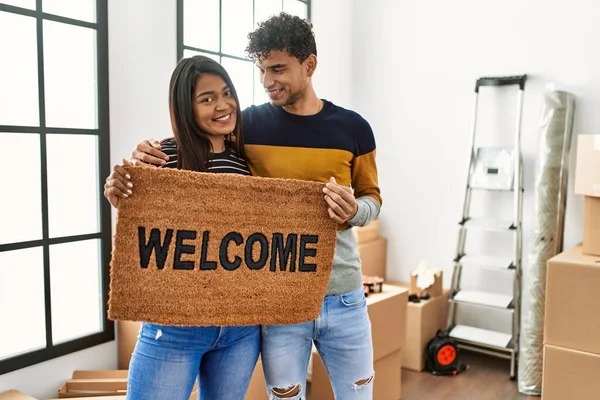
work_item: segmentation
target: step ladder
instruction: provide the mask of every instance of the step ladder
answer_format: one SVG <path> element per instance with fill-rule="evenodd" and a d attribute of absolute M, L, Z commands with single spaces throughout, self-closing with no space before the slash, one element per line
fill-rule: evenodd
<path fill-rule="evenodd" d="M 510 377 L 513 381 L 516 376 L 520 325 L 521 289 L 523 173 L 520 143 L 523 96 L 527 75 L 522 76 L 482 77 L 476 81 L 474 111 L 472 123 L 471 152 L 468 178 L 464 197 L 463 212 L 459 230 L 457 249 L 454 262 L 447 328 L 451 337 L 456 340 L 460 348 L 503 358 L 510 359 Z M 479 90 L 483 86 L 500 87 L 498 86 L 518 85 L 517 116 L 516 127 L 514 135 L 514 148 L 489 147 L 475 147 Z M 504 221 L 491 218 L 475 218 L 470 215 L 471 197 L 473 190 L 502 191 L 513 191 L 514 208 L 512 221 Z M 513 291 L 512 296 L 476 291 L 461 290 L 461 275 L 464 268 L 467 272 L 473 268 L 504 270 L 511 274 L 513 279 Z M 512 313 L 510 334 L 464 325 L 456 325 L 456 310 L 462 304 L 469 304 L 483 309 L 490 308 Z M 502 257 L 465 253 L 467 230 L 475 234 L 481 231 L 504 232 L 513 236 L 513 249 L 512 254 Z"/>

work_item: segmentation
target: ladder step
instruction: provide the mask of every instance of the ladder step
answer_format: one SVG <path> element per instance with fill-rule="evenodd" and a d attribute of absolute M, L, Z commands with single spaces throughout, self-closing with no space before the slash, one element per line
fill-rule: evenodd
<path fill-rule="evenodd" d="M 464 255 L 457 261 L 463 266 L 467 265 L 487 268 L 504 269 L 514 269 L 514 263 L 510 257 L 484 256 L 486 255 Z"/>
<path fill-rule="evenodd" d="M 452 297 L 452 301 L 484 306 L 493 307 L 503 309 L 512 309 L 513 305 L 512 302 L 513 300 L 511 296 L 504 295 L 486 292 L 465 290 L 461 290 Z"/>
<path fill-rule="evenodd" d="M 474 169 L 469 179 L 469 187 L 473 189 L 505 191 L 512 191 L 514 188 L 514 148 L 502 147 L 479 147 L 477 151 Z"/>
<path fill-rule="evenodd" d="M 482 217 L 477 218 L 469 218 L 466 220 L 459 223 L 466 229 L 476 229 L 490 231 L 507 231 L 515 229 L 515 225 L 510 221 L 502 220 L 498 220 L 490 218 Z"/>
<path fill-rule="evenodd" d="M 494 348 L 510 350 L 512 346 L 512 336 L 509 334 L 463 325 L 457 325 L 450 331 L 450 337 L 458 340 L 477 345 L 483 345 Z"/>

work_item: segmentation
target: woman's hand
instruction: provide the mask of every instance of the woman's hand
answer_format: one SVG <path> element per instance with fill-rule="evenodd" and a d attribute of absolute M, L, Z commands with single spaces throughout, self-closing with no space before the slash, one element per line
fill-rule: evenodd
<path fill-rule="evenodd" d="M 131 177 L 123 167 L 133 164 L 123 158 L 123 165 L 115 165 L 112 172 L 108 177 L 104 186 L 104 196 L 110 203 L 113 207 L 117 208 L 120 199 L 129 197 L 132 193 L 133 184 L 130 182 Z"/>

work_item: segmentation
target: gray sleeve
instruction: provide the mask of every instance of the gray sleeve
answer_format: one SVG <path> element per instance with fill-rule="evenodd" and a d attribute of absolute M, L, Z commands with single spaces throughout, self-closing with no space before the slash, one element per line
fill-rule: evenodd
<path fill-rule="evenodd" d="M 379 215 L 380 211 L 380 205 L 376 200 L 369 196 L 364 196 L 357 199 L 358 206 L 358 210 L 354 217 L 347 222 L 352 226 L 366 226 L 374 219 Z"/>

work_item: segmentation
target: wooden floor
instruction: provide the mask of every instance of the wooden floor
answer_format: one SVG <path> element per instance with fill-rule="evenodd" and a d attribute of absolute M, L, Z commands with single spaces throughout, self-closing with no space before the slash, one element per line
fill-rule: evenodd
<path fill-rule="evenodd" d="M 460 375 L 451 377 L 445 376 L 434 376 L 426 372 L 418 373 L 402 369 L 402 400 L 468 400 L 472 399 L 483 400 L 540 400 L 540 397 L 522 395 L 518 393 L 516 381 L 511 381 L 509 377 L 509 361 L 501 359 L 463 351 L 461 355 L 462 361 L 470 366 L 468 370 Z"/>

